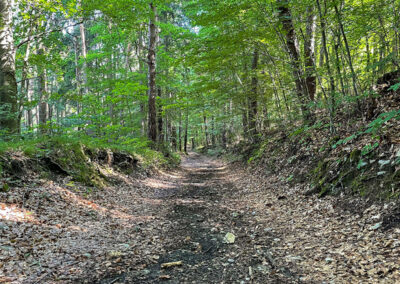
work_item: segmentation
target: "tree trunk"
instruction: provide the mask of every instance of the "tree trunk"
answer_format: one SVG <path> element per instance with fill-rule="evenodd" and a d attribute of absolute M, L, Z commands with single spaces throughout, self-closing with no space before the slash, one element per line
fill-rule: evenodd
<path fill-rule="evenodd" d="M 243 131 L 244 137 L 247 137 L 248 133 L 248 127 L 249 129 L 248 122 L 248 118 L 247 107 L 245 106 L 243 106 L 242 111 L 242 121 Z"/>
<path fill-rule="evenodd" d="M 315 55 L 314 51 L 315 47 L 315 39 L 316 21 L 316 17 L 314 14 L 313 7 L 309 6 L 307 9 L 307 20 L 306 35 L 304 45 L 305 67 L 305 76 L 306 74 L 305 83 L 308 94 L 309 100 L 314 101 L 315 100 L 316 88 L 315 64 Z"/>
<path fill-rule="evenodd" d="M 149 106 L 148 115 L 148 137 L 152 142 L 157 142 L 157 119 L 156 98 L 157 94 L 156 83 L 156 50 L 157 38 L 156 15 L 157 11 L 155 6 L 150 2 L 150 10 L 151 14 L 149 24 L 149 37 L 148 60 L 148 89 L 148 108 Z"/>
<path fill-rule="evenodd" d="M 258 77 L 257 72 L 259 56 L 258 50 L 256 47 L 253 54 L 252 69 L 252 80 L 251 87 L 252 87 L 248 102 L 249 104 L 249 129 L 252 140 L 256 139 L 258 133 L 257 130 L 257 124 L 258 102 Z"/>
<path fill-rule="evenodd" d="M 39 125 L 40 133 L 42 134 L 46 134 L 47 132 L 46 126 L 47 122 L 48 114 L 48 108 L 47 99 L 48 101 L 47 86 L 46 70 L 43 66 L 39 66 L 38 76 L 38 80 L 39 102 Z M 39 57 L 44 55 L 44 48 L 41 43 L 39 47 L 38 53 Z"/>
<path fill-rule="evenodd" d="M 322 45 L 324 53 L 326 60 L 326 64 L 329 78 L 330 86 L 330 94 L 331 104 L 330 108 L 333 113 L 335 106 L 335 97 L 334 99 L 335 93 L 335 84 L 333 76 L 331 71 L 329 54 L 328 51 L 327 47 L 326 26 L 324 16 L 323 17 L 322 11 L 319 0 L 316 0 L 318 8 L 320 19 L 321 30 L 322 38 Z"/>
<path fill-rule="evenodd" d="M 24 103 L 26 100 L 30 100 L 28 97 L 28 93 L 30 86 L 30 80 L 26 77 L 28 77 L 28 61 L 30 56 L 31 46 L 30 42 L 27 42 L 27 46 L 23 62 L 22 74 L 21 85 L 21 99 L 19 105 L 19 113 L 18 124 L 19 128 L 18 133 L 21 133 L 21 128 L 20 130 L 22 116 L 24 111 L 23 107 Z M 26 128 L 30 128 L 29 109 L 28 112 L 28 116 Z M 29 29 L 29 34 L 30 36 L 31 32 Z"/>
<path fill-rule="evenodd" d="M 83 92 L 84 95 L 88 93 L 87 80 L 87 61 L 86 63 L 87 55 L 87 50 L 86 37 L 85 26 L 83 22 L 83 17 L 79 19 L 81 22 L 79 26 L 80 31 L 81 45 L 81 53 L 83 61 L 82 70 Z M 78 0 L 78 8 L 82 9 L 82 7 L 81 0 Z"/>
<path fill-rule="evenodd" d="M 5 131 L 14 134 L 19 130 L 18 112 L 18 101 L 17 84 L 15 76 L 15 48 L 12 30 L 12 19 L 11 0 L 0 0 L 0 19 L 1 23 L 0 30 L 0 132 Z"/>
<path fill-rule="evenodd" d="M 189 121 L 189 111 L 188 106 L 187 104 L 186 115 L 185 122 L 185 126 L 184 143 L 184 153 L 188 154 L 188 137 Z"/>
<path fill-rule="evenodd" d="M 357 98 L 357 102 L 360 109 L 360 106 L 358 98 L 357 78 L 352 61 L 352 58 L 346 34 L 345 33 L 341 17 L 341 15 L 337 7 L 337 5 L 334 5 L 334 7 L 337 18 L 339 25 L 340 30 L 342 34 L 345 45 L 348 61 L 352 76 L 353 86 L 354 93 Z"/>
<path fill-rule="evenodd" d="M 207 119 L 206 115 L 203 115 L 204 126 L 205 138 L 206 145 L 205 145 L 208 149 L 209 145 L 209 135 L 208 130 Z"/>
<path fill-rule="evenodd" d="M 182 129 L 183 131 L 182 126 L 182 114 L 180 111 L 179 115 L 179 119 L 178 136 L 179 141 L 178 148 L 181 153 L 182 151 Z"/>
<path fill-rule="evenodd" d="M 297 96 L 299 100 L 303 116 L 306 122 L 310 122 L 312 120 L 312 116 L 307 106 L 307 96 L 304 79 L 303 73 L 300 64 L 300 57 L 299 52 L 297 46 L 297 39 L 290 9 L 289 9 L 287 0 L 277 0 L 280 19 L 282 23 L 284 30 L 286 34 L 286 44 L 287 50 L 290 60 L 292 66 L 294 79 L 295 81 Z"/>
<path fill-rule="evenodd" d="M 227 138 L 226 134 L 227 132 L 227 124 L 225 118 L 224 118 L 222 126 L 221 135 L 221 143 L 223 148 L 225 149 L 227 144 Z M 226 104 L 224 107 L 224 116 L 228 117 L 226 116 L 230 115 L 228 113 L 228 107 Z"/>
<path fill-rule="evenodd" d="M 212 116 L 211 125 L 212 129 L 211 133 L 211 137 L 212 147 L 216 147 L 216 135 L 215 120 L 214 116 Z"/>
<path fill-rule="evenodd" d="M 177 130 L 175 125 L 173 124 L 172 123 L 171 130 L 171 140 L 172 148 L 176 153 L 177 149 Z"/>
<path fill-rule="evenodd" d="M 161 88 L 158 88 L 158 96 L 159 100 L 158 105 L 158 117 L 157 115 L 158 121 L 158 141 L 161 146 L 164 142 L 164 138 L 163 123 L 163 108 L 161 100 L 162 93 Z"/>

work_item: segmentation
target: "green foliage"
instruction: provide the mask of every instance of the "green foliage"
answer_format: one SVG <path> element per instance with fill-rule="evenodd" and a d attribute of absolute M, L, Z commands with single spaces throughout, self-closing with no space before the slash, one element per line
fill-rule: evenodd
<path fill-rule="evenodd" d="M 400 118 L 400 110 L 394 110 L 392 111 L 380 114 L 377 119 L 376 119 L 369 124 L 367 128 L 363 133 L 368 134 L 375 134 L 382 128 L 384 124 L 390 120 L 394 119 L 399 120 Z"/>

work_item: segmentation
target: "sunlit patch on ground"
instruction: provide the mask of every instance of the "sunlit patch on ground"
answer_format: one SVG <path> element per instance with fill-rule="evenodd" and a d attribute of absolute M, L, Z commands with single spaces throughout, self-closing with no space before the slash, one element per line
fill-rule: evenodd
<path fill-rule="evenodd" d="M 150 187 L 158 189 L 172 189 L 176 188 L 176 184 L 171 182 L 164 181 L 151 178 L 147 179 L 148 180 L 143 181 L 143 184 Z"/>
<path fill-rule="evenodd" d="M 0 203 L 0 220 L 10 221 L 17 222 L 30 222 L 35 223 L 37 222 L 33 212 L 25 210 L 25 209 L 19 207 L 18 205 L 14 204 L 10 204 Z"/>
<path fill-rule="evenodd" d="M 175 199 L 175 203 L 178 204 L 202 204 L 206 202 L 204 200 L 190 199 Z"/>
<path fill-rule="evenodd" d="M 159 172 L 163 175 L 162 176 L 178 180 L 182 178 L 183 176 L 181 174 L 175 173 L 171 173 L 165 172 L 160 170 Z"/>

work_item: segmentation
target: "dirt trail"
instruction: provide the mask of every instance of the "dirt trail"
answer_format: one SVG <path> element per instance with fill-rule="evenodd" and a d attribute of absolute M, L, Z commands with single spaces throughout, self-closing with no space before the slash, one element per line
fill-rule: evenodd
<path fill-rule="evenodd" d="M 400 247 L 399 210 L 390 215 L 391 204 L 360 206 L 356 199 L 348 201 L 332 197 L 321 199 L 303 196 L 304 189 L 291 185 L 281 176 L 273 175 L 266 178 L 235 165 L 226 165 L 215 159 L 192 153 L 183 160 L 179 169 L 143 179 L 136 179 L 114 173 L 119 184 L 104 190 L 92 191 L 66 180 L 57 182 L 35 180 L 0 196 L 0 283 L 92 283 L 105 284 L 128 283 L 400 283 Z M 236 236 L 235 243 L 227 244 L 223 239 L 228 232 Z M 162 269 L 161 264 L 182 261 L 181 265 Z"/>
<path fill-rule="evenodd" d="M 103 279 L 100 283 L 209 283 L 298 283 L 298 277 L 290 272 L 286 267 L 278 267 L 269 251 L 269 243 L 255 241 L 259 231 L 254 221 L 254 212 L 248 210 L 249 206 L 246 201 L 235 199 L 235 192 L 239 191 L 228 177 L 229 169 L 218 161 L 197 154 L 191 153 L 183 162 L 180 170 L 171 175 L 162 175 L 155 178 L 158 185 L 151 198 L 162 199 L 161 206 L 169 225 L 161 232 L 163 236 L 163 254 L 157 257 L 153 264 L 149 264 L 141 271 L 137 271 Z M 181 261 L 184 265 L 162 270 L 160 264 Z M 236 237 L 235 243 L 227 244 L 224 238 L 227 233 L 233 233 Z M 263 232 L 267 234 L 272 236 L 270 232 Z"/>

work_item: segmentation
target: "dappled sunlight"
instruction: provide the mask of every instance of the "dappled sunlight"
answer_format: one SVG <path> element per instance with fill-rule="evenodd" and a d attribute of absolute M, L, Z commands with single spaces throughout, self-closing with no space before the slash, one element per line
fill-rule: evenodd
<path fill-rule="evenodd" d="M 194 182 L 189 181 L 185 182 L 182 182 L 183 185 L 188 185 L 198 187 L 206 187 L 207 185 L 207 183 L 205 182 L 196 182 L 198 183 Z"/>
<path fill-rule="evenodd" d="M 10 221 L 17 222 L 23 222 L 38 223 L 34 213 L 31 211 L 29 211 L 19 207 L 19 205 L 15 204 L 10 204 L 0 203 L 0 220 Z"/>
<path fill-rule="evenodd" d="M 158 171 L 163 175 L 163 176 L 178 180 L 182 178 L 183 176 L 181 174 L 177 173 L 176 172 L 172 173 L 165 172 L 161 170 Z"/>
<path fill-rule="evenodd" d="M 162 205 L 165 201 L 161 199 L 145 198 L 138 198 L 137 200 L 141 201 L 143 203 L 153 205 Z"/>
<path fill-rule="evenodd" d="M 122 212 L 128 209 L 122 207 L 115 209 L 110 209 L 106 207 L 99 205 L 92 201 L 85 199 L 73 192 L 67 189 L 58 186 L 55 190 L 62 194 L 60 194 L 63 199 L 68 202 L 87 209 L 92 210 L 103 216 L 107 216 L 115 219 L 119 219 L 123 221 L 134 222 L 144 222 L 149 221 L 154 219 L 154 216 L 138 216 Z M 73 228 L 77 230 L 77 227 Z M 150 201 L 152 200 L 147 200 Z"/>
<path fill-rule="evenodd" d="M 203 200 L 193 199 L 175 199 L 176 204 L 202 204 L 207 203 Z"/>
<path fill-rule="evenodd" d="M 57 186 L 55 188 L 57 192 L 61 193 L 60 196 L 67 201 L 72 202 L 82 207 L 84 207 L 88 209 L 93 210 L 99 213 L 104 214 L 108 211 L 107 208 L 102 207 L 91 201 L 85 199 L 67 189 Z"/>
<path fill-rule="evenodd" d="M 176 183 L 169 182 L 155 179 L 151 178 L 149 178 L 143 181 L 144 186 L 145 185 L 152 188 L 161 189 L 172 189 L 176 188 Z"/>

